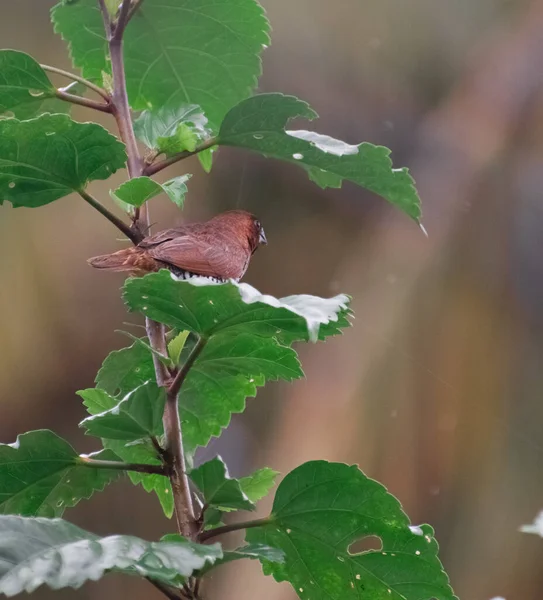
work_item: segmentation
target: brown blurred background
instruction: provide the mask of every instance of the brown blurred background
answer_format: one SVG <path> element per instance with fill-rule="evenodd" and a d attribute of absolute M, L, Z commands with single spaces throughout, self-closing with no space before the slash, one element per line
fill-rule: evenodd
<path fill-rule="evenodd" d="M 300 348 L 307 379 L 291 385 L 271 384 L 204 454 L 222 453 L 235 476 L 266 464 L 284 473 L 306 460 L 318 458 L 356 463 L 397 495 L 414 522 L 431 522 L 441 544 L 441 555 L 458 595 L 465 600 L 486 600 L 499 595 L 511 600 L 540 600 L 543 596 L 543 540 L 517 532 L 520 525 L 531 521 L 543 504 L 543 0 L 274 0 L 263 0 L 273 27 L 272 46 L 265 53 L 261 90 L 289 92 L 309 101 L 322 118 L 311 127 L 353 143 L 365 140 L 391 147 L 396 166 L 410 166 L 422 197 L 428 240 L 407 218 L 376 197 L 348 183 L 342 190 L 320 190 L 297 168 L 235 150 L 221 149 L 210 177 L 191 159 L 166 172 L 166 177 L 193 171 L 185 213 L 180 213 L 163 199 L 153 201 L 151 218 L 162 226 L 205 217 L 223 209 L 239 206 L 255 211 L 264 222 L 270 245 L 256 255 L 246 280 L 268 294 L 352 294 L 356 319 L 353 328 L 329 343 Z M 97 368 L 110 350 L 127 344 L 115 331 L 128 318 L 119 296 L 120 277 L 90 270 L 85 258 L 117 248 L 115 229 L 75 196 L 37 210 L 0 208 L 0 344 L 0 441 L 12 442 L 21 431 L 51 427 L 85 452 L 97 448 L 76 426 L 85 413 L 74 391 L 91 386 Z M 65 515 L 69 519 L 98 533 L 133 533 L 153 540 L 172 528 L 153 497 L 125 483 L 115 485 Z M 22 49 L 46 63 L 69 68 L 63 42 L 53 35 L 47 16 L 54 0 L 0 0 L 0 47 Z M 216 572 L 205 596 L 211 600 L 287 600 L 296 597 L 288 586 L 263 577 L 257 564 L 246 562 Z M 154 589 L 133 578 L 110 577 L 76 591 L 39 591 L 38 598 L 140 599 L 158 597 Z M 107 204 L 108 192 L 121 178 L 92 187 Z M 81 109 L 75 118 L 95 118 Z"/>

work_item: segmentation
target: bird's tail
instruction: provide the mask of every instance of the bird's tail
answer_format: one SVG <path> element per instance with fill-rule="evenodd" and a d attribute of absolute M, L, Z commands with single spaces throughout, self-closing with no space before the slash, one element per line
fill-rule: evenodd
<path fill-rule="evenodd" d="M 103 269 L 121 272 L 144 273 L 150 272 L 158 270 L 158 263 L 151 257 L 147 253 L 144 249 L 136 247 L 129 247 L 111 254 L 103 255 L 91 258 L 87 261 L 93 268 Z"/>

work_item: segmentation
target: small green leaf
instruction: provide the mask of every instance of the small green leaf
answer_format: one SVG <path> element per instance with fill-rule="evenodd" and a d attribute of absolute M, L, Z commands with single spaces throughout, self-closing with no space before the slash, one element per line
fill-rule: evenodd
<path fill-rule="evenodd" d="M 27 121 L 8 119 L 0 121 L 0 204 L 7 199 L 16 207 L 38 207 L 84 188 L 89 181 L 106 179 L 117 170 L 124 167 L 126 156 L 124 145 L 102 127 L 94 123 L 77 123 L 65 115 L 46 115 Z"/>
<path fill-rule="evenodd" d="M 127 205 L 138 207 L 142 206 L 147 201 L 163 192 L 178 206 L 182 208 L 187 190 L 186 182 L 191 177 L 190 173 L 170 180 L 164 184 L 160 184 L 149 177 L 143 176 L 126 181 L 114 191 L 110 192 L 112 198 L 120 203 L 120 206 Z"/>
<path fill-rule="evenodd" d="M 102 538 L 60 519 L 26 518 L 14 516 L 0 516 L 0 592 L 10 597 L 25 591 L 30 592 L 45 584 L 54 589 L 69 587 L 78 588 L 89 580 L 96 581 L 109 571 L 152 578 L 170 585 L 176 585 L 182 577 L 189 577 L 193 572 L 204 568 L 222 557 L 221 545 L 200 545 L 179 537 L 176 541 L 148 542 L 137 537 L 116 535 Z"/>
<path fill-rule="evenodd" d="M 180 208 L 183 208 L 185 197 L 188 190 L 186 184 L 187 181 L 191 178 L 192 174 L 184 174 L 184 175 L 176 177 L 162 184 L 162 187 L 164 191 L 172 201 L 175 204 Z"/>
<path fill-rule="evenodd" d="M 189 477 L 202 493 L 205 505 L 219 509 L 255 510 L 255 506 L 242 491 L 239 482 L 235 479 L 230 478 L 225 464 L 220 457 L 216 457 L 192 470 Z"/>
<path fill-rule="evenodd" d="M 0 514 L 13 513 L 29 516 L 60 516 L 66 508 L 75 506 L 80 500 L 89 498 L 94 492 L 103 490 L 105 486 L 119 476 L 118 472 L 87 467 L 77 463 L 78 455 L 70 444 L 49 430 L 38 430 L 19 435 L 15 444 L 0 444 Z M 103 452 L 92 458 L 109 459 L 114 458 L 111 453 Z"/>
<path fill-rule="evenodd" d="M 208 572 L 212 569 L 222 565 L 236 560 L 245 559 L 256 559 L 270 563 L 282 563 L 284 560 L 284 551 L 262 544 L 250 544 L 234 550 L 224 551 L 223 557 L 219 559 L 212 565 L 207 565 L 198 572 L 200 576 Z"/>
<path fill-rule="evenodd" d="M 244 493 L 252 502 L 256 502 L 266 496 L 274 485 L 279 472 L 275 471 L 268 467 L 264 467 L 256 471 L 249 476 L 241 478 L 239 482 L 241 488 Z"/>
<path fill-rule="evenodd" d="M 311 179 L 322 186 L 339 187 L 341 180 L 351 181 L 383 197 L 417 221 L 421 217 L 420 201 L 412 179 L 406 168 L 394 169 L 389 156 L 391 152 L 387 148 L 366 143 L 351 145 L 328 136 L 302 130 L 286 131 L 285 127 L 291 119 L 301 117 L 312 120 L 317 116 L 307 103 L 291 96 L 275 93 L 257 95 L 241 102 L 229 111 L 221 125 L 218 140 L 218 144 L 245 148 L 301 166 L 308 171 Z"/>
<path fill-rule="evenodd" d="M 182 352 L 188 337 L 190 333 L 189 331 L 182 331 L 174 337 L 168 344 L 168 351 L 170 358 L 175 365 L 179 364 L 181 353 Z"/>
<path fill-rule="evenodd" d="M 210 173 L 212 168 L 213 158 L 213 154 L 217 149 L 216 145 L 215 147 L 208 148 L 198 153 L 197 155 L 202 167 L 206 173 Z"/>
<path fill-rule="evenodd" d="M 94 388 L 76 392 L 84 399 L 84 404 L 92 416 L 111 409 L 118 405 L 119 399 L 109 395 L 108 390 L 121 396 L 125 396 L 140 385 L 144 384 L 154 377 L 154 370 L 151 354 L 135 344 L 128 348 L 112 352 L 105 360 L 102 367 L 97 376 L 97 384 L 102 385 L 106 389 Z M 104 438 L 102 441 L 105 447 L 113 451 L 118 458 L 126 462 L 133 463 L 158 465 L 162 464 L 148 438 L 129 442 Z M 129 472 L 128 476 L 134 485 L 141 484 L 146 492 L 156 492 L 166 517 L 171 518 L 174 511 L 172 489 L 168 479 L 160 475 Z"/>
<path fill-rule="evenodd" d="M 136 310 L 155 320 L 175 328 L 187 330 L 206 336 L 220 332 L 228 332 L 232 334 L 247 333 L 274 338 L 284 343 L 289 343 L 296 340 L 320 339 L 338 333 L 340 329 L 349 325 L 347 318 L 349 298 L 345 295 L 324 299 L 308 295 L 291 296 L 280 299 L 262 294 L 246 283 L 228 283 L 215 285 L 201 280 L 178 281 L 168 271 L 163 270 L 143 277 L 128 279 L 124 287 L 124 300 L 132 311 Z"/>
<path fill-rule="evenodd" d="M 207 119 L 199 106 L 174 103 L 170 103 L 156 111 L 144 110 L 134 123 L 134 131 L 137 137 L 150 148 L 160 152 L 168 153 L 167 148 L 170 144 L 174 146 L 176 140 L 183 137 L 183 133 L 187 135 L 193 151 L 197 142 L 206 139 L 210 134 L 206 127 Z M 171 154 L 185 150 L 191 150 L 187 147 L 182 147 L 178 150 L 174 149 Z"/>
<path fill-rule="evenodd" d="M 22 52 L 11 50 L 0 50 L 0 114 L 8 112 L 20 119 L 28 119 L 44 112 L 67 112 L 69 108 L 68 104 L 55 99 L 56 90 L 43 69 L 32 57 Z"/>
<path fill-rule="evenodd" d="M 200 105 L 215 130 L 229 109 L 251 93 L 261 72 L 260 52 L 269 42 L 269 25 L 261 7 L 255 0 L 233 0 L 217 2 L 206 0 L 145 0 L 127 28 L 124 38 L 124 59 L 129 99 L 133 110 L 152 110 L 157 107 L 193 104 Z M 85 78 L 100 81 L 102 71 L 111 72 L 107 47 L 101 15 L 96 0 L 78 0 L 78 2 L 57 4 L 52 13 L 55 29 L 69 45 L 73 63 L 82 69 Z"/>
<path fill-rule="evenodd" d="M 119 8 L 120 0 L 105 0 L 105 4 L 108 11 L 111 17 L 115 17 Z"/>
<path fill-rule="evenodd" d="M 165 400 L 165 388 L 159 388 L 155 382 L 148 382 L 130 393 L 114 407 L 85 419 L 79 425 L 85 428 L 88 434 L 107 439 L 118 440 L 126 440 L 130 441 L 150 436 L 157 436 L 163 433 L 162 417 L 164 412 Z"/>
<path fill-rule="evenodd" d="M 173 136 L 169 137 L 159 137 L 157 141 L 159 151 L 169 156 L 185 151 L 193 152 L 196 148 L 198 141 L 198 136 L 191 127 L 184 123 L 180 123 L 177 128 Z"/>
<path fill-rule="evenodd" d="M 141 176 L 127 181 L 122 184 L 114 191 L 109 193 L 122 202 L 132 206 L 139 207 L 152 198 L 163 192 L 162 186 L 150 178 L 145 176 Z"/>
<path fill-rule="evenodd" d="M 457 600 L 437 555 L 438 547 L 432 528 L 427 525 L 412 527 L 399 502 L 381 485 L 368 478 L 355 466 L 319 461 L 313 461 L 304 464 L 287 475 L 278 488 L 269 520 L 265 525 L 247 530 L 247 542 L 260 543 L 283 550 L 285 557 L 284 565 L 262 560 L 265 573 L 273 575 L 276 580 L 290 582 L 301 599 L 310 597 L 314 600 L 357 600 L 361 598 L 411 600 Z M 349 547 L 355 542 L 369 536 L 378 536 L 381 540 L 383 549 L 352 553 Z"/>

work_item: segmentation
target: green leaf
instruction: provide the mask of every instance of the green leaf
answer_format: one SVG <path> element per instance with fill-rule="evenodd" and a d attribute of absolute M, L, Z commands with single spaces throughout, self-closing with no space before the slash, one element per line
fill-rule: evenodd
<path fill-rule="evenodd" d="M 269 26 L 262 9 L 254 0 L 234 0 L 215 2 L 207 0 L 145 0 L 125 31 L 124 52 L 128 93 L 132 108 L 136 110 L 157 109 L 165 105 L 195 104 L 201 106 L 212 127 L 216 129 L 229 109 L 251 93 L 261 72 L 260 52 L 269 42 Z M 94 0 L 80 0 L 76 3 L 57 5 L 53 10 L 55 29 L 68 42 L 73 63 L 82 69 L 86 78 L 101 80 L 101 71 L 110 71 L 101 16 Z"/>
<path fill-rule="evenodd" d="M 235 479 L 230 478 L 225 464 L 220 456 L 215 458 L 192 470 L 190 474 L 190 478 L 203 495 L 205 505 L 220 509 L 246 510 L 250 511 L 255 510 L 255 506 L 247 497 L 243 492 L 238 481 Z"/>
<path fill-rule="evenodd" d="M 75 2 L 60 2 L 51 9 L 51 16 L 55 32 L 61 35 L 62 39 L 67 42 L 72 63 L 81 69 L 85 78 L 101 83 L 103 82 L 103 73 L 111 74 L 108 45 L 105 33 L 103 21 L 98 2 L 91 0 L 79 0 Z"/>
<path fill-rule="evenodd" d="M 173 136 L 169 137 L 159 137 L 157 141 L 159 151 L 169 156 L 185 151 L 193 152 L 195 150 L 198 143 L 198 136 L 190 126 L 180 122 Z"/>
<path fill-rule="evenodd" d="M 264 467 L 256 471 L 252 474 L 239 480 L 240 487 L 244 493 L 252 502 L 256 502 L 266 496 L 274 485 L 279 472 L 275 471 L 268 467 Z"/>
<path fill-rule="evenodd" d="M 94 388 L 76 392 L 84 399 L 84 404 L 92 416 L 112 409 L 118 404 L 119 399 L 112 396 L 107 392 L 115 393 L 119 390 L 122 397 L 128 394 L 134 389 L 148 381 L 154 374 L 154 369 L 150 353 L 143 351 L 141 345 L 134 345 L 119 351 L 114 351 L 106 359 L 97 377 L 97 382 L 101 383 L 106 389 Z M 148 439 L 137 440 L 128 443 L 124 441 L 104 438 L 101 442 L 120 459 L 126 462 L 157 465 L 161 463 L 154 448 Z M 146 474 L 129 472 L 128 476 L 134 485 L 141 484 L 146 492 L 156 492 L 166 517 L 171 518 L 174 509 L 171 485 L 168 479 L 158 474 Z M 141 375 L 141 380 L 136 379 Z"/>
<path fill-rule="evenodd" d="M 27 121 L 9 119 L 0 121 L 0 204 L 7 199 L 16 207 L 38 207 L 84 188 L 89 181 L 106 179 L 117 170 L 124 167 L 126 156 L 123 144 L 99 125 L 92 123 L 77 123 L 65 115 L 46 115 Z"/>
<path fill-rule="evenodd" d="M 313 461 L 304 464 L 287 475 L 278 488 L 268 524 L 247 531 L 247 542 L 262 543 L 284 551 L 285 561 L 283 566 L 263 561 L 265 573 L 272 574 L 277 581 L 290 581 L 300 598 L 316 600 L 357 600 L 361 598 L 411 600 L 452 600 L 456 598 L 437 555 L 438 546 L 428 525 L 412 527 L 399 502 L 381 485 L 368 478 L 355 466 L 319 461 Z M 353 543 L 368 536 L 378 536 L 382 542 L 382 550 L 372 550 L 354 554 L 348 550 Z"/>
<path fill-rule="evenodd" d="M 31 592 L 44 584 L 54 589 L 69 587 L 78 588 L 89 580 L 96 581 L 109 571 L 152 578 L 167 584 L 176 584 L 181 577 L 188 577 L 194 572 L 222 557 L 221 545 L 200 545 L 181 538 L 176 541 L 148 542 L 137 537 L 116 535 L 102 538 L 60 519 L 26 518 L 11 516 L 0 516 L 0 592 L 10 597 L 24 591 Z"/>
<path fill-rule="evenodd" d="M 257 559 L 262 561 L 266 561 L 270 563 L 282 563 L 284 560 L 284 551 L 261 544 L 250 544 L 231 551 L 225 551 L 221 559 L 216 560 L 214 564 L 207 565 L 198 572 L 200 576 L 219 566 L 236 560 L 245 559 Z"/>
<path fill-rule="evenodd" d="M 111 17 L 115 17 L 119 8 L 120 0 L 105 0 L 105 4 L 108 11 Z"/>
<path fill-rule="evenodd" d="M 20 119 L 28 119 L 44 112 L 67 112 L 70 104 L 59 101 L 55 98 L 56 90 L 43 69 L 31 56 L 22 52 L 11 50 L 0 50 L 0 114 L 7 113 Z"/>
<path fill-rule="evenodd" d="M 174 365 L 178 365 L 180 360 L 181 354 L 190 333 L 189 331 L 182 331 L 174 337 L 168 344 L 168 354 Z"/>
<path fill-rule="evenodd" d="M 186 182 L 191 176 L 189 173 L 175 178 L 161 184 L 148 177 L 144 176 L 138 177 L 127 181 L 122 184 L 115 191 L 110 193 L 113 199 L 121 203 L 120 206 L 127 205 L 139 207 L 152 198 L 163 192 L 178 206 L 182 208 L 187 190 Z"/>
<path fill-rule="evenodd" d="M 349 298 L 342 294 L 329 299 L 324 299 L 308 295 L 291 296 L 279 299 L 261 293 L 246 283 L 213 284 L 201 277 L 186 281 L 176 280 L 168 271 L 163 270 L 143 277 L 128 279 L 124 287 L 124 298 L 131 311 L 136 310 L 155 320 L 178 329 L 189 330 L 204 336 L 215 335 L 220 332 L 233 334 L 247 333 L 274 338 L 286 344 L 296 340 L 314 340 L 338 333 L 340 329 L 349 325 L 347 318 Z"/>
<path fill-rule="evenodd" d="M 119 476 L 118 472 L 87 467 L 77 463 L 78 455 L 70 444 L 49 430 L 38 430 L 19 435 L 15 444 L 0 444 L 0 514 L 13 513 L 29 516 L 60 516 L 66 508 L 75 506 L 80 500 L 89 498 L 94 492 L 103 490 L 105 486 Z M 112 459 L 111 453 L 103 452 L 93 456 L 93 458 Z"/>
<path fill-rule="evenodd" d="M 294 97 L 276 93 L 257 95 L 241 102 L 229 111 L 221 125 L 218 140 L 218 144 L 246 148 L 274 158 L 280 159 L 299 165 L 308 171 L 311 179 L 323 187 L 339 187 L 342 179 L 351 181 L 383 197 L 417 221 L 421 217 L 420 201 L 412 179 L 406 168 L 393 169 L 388 148 L 367 143 L 351 145 L 327 136 L 304 130 L 286 131 L 285 127 L 291 119 L 301 117 L 312 120 L 317 116 L 307 103 Z"/>
<path fill-rule="evenodd" d="M 212 168 L 213 157 L 213 153 L 218 149 L 214 146 L 215 147 L 208 148 L 198 153 L 197 155 L 202 167 L 206 173 L 210 173 Z"/>
<path fill-rule="evenodd" d="M 131 441 L 148 436 L 157 436 L 163 433 L 162 419 L 166 399 L 164 388 L 159 388 L 155 382 L 150 381 L 131 392 L 122 400 L 113 407 L 83 420 L 79 425 L 86 429 L 88 434 L 107 439 Z"/>

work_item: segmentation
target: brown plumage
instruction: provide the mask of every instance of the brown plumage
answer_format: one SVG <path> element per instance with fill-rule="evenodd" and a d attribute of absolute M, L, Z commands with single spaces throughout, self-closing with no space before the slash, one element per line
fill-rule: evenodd
<path fill-rule="evenodd" d="M 244 210 L 233 210 L 221 214 L 204 223 L 195 223 L 165 230 L 143 239 L 137 246 L 124 249 L 114 253 L 89 259 L 89 264 L 96 268 L 128 272 L 135 275 L 139 275 L 167 268 L 177 275 L 186 278 L 196 275 L 214 278 L 222 281 L 230 279 L 240 280 L 246 272 L 251 257 L 260 244 L 267 243 L 263 228 L 257 218 Z"/>

